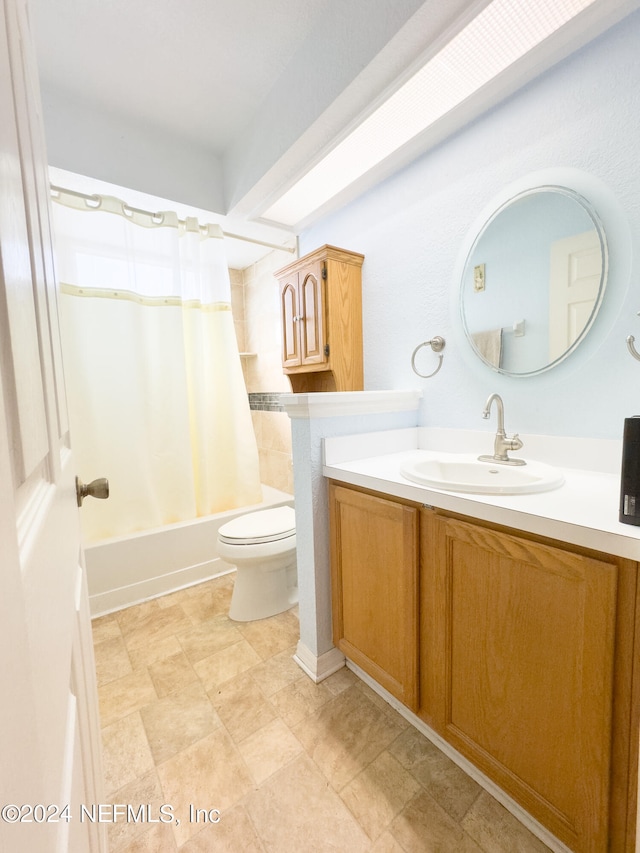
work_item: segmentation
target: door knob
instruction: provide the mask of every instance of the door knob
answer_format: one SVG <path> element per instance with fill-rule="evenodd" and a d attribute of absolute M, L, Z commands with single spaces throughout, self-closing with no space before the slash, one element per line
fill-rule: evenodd
<path fill-rule="evenodd" d="M 107 478 L 99 478 L 94 480 L 88 484 L 83 484 L 81 480 L 76 476 L 76 487 L 77 505 L 81 508 L 84 498 L 89 496 L 100 499 L 107 499 L 109 496 L 109 483 Z"/>

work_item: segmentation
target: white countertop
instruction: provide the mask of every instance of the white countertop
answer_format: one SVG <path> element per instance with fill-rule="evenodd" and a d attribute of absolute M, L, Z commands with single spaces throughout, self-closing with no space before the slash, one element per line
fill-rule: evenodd
<path fill-rule="evenodd" d="M 551 461 L 564 474 L 565 484 L 554 490 L 535 494 L 491 495 L 460 493 L 432 488 L 413 483 L 400 474 L 400 467 L 416 455 L 451 449 L 451 441 L 444 447 L 434 447 L 439 436 L 417 429 L 330 439 L 325 439 L 325 461 L 323 472 L 326 477 L 404 499 L 604 552 L 640 561 L 640 527 L 620 523 L 618 519 L 620 484 L 620 474 L 611 472 L 616 456 L 615 442 L 607 442 L 596 448 L 589 461 L 606 470 L 585 470 L 575 466 L 576 457 L 566 454 L 573 467 L 564 467 Z M 479 436 L 468 433 L 463 451 L 474 445 L 480 454 L 488 451 L 486 433 L 482 433 L 480 446 L 476 443 Z M 528 443 L 535 449 L 537 461 L 549 462 L 543 451 L 544 443 L 537 436 Z M 384 448 L 391 452 L 377 452 L 365 457 L 361 454 Z M 527 459 L 526 447 L 515 455 Z M 551 439 L 557 456 L 558 440 Z"/>

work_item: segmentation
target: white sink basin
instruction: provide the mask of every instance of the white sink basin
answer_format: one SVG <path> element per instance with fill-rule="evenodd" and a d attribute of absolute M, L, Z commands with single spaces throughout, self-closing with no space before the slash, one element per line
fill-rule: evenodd
<path fill-rule="evenodd" d="M 553 467 L 537 462 L 530 462 L 522 466 L 514 466 L 477 461 L 477 457 L 467 454 L 443 454 L 436 457 L 430 453 L 428 457 L 417 457 L 401 466 L 400 474 L 413 482 L 439 489 L 460 492 L 483 494 L 525 494 L 548 491 L 560 487 L 564 481 L 563 475 Z"/>

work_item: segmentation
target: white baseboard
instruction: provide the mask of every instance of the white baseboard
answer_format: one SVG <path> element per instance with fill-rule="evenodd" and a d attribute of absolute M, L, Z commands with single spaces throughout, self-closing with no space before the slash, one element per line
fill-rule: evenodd
<path fill-rule="evenodd" d="M 300 640 L 297 645 L 296 652 L 293 657 L 296 662 L 303 670 L 315 683 L 319 683 L 340 669 L 344 667 L 345 663 L 345 657 L 338 649 L 334 647 L 327 652 L 319 656 L 314 655 Z"/>
<path fill-rule="evenodd" d="M 128 585 L 110 589 L 107 591 L 90 596 L 90 610 L 92 619 L 157 597 L 171 593 L 202 582 L 236 571 L 220 560 L 216 559 L 195 566 L 150 578 Z"/>

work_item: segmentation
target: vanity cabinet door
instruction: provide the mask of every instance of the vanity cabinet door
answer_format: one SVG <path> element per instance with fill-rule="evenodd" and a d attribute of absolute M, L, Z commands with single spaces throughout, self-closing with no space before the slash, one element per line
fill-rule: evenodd
<path fill-rule="evenodd" d="M 618 565 L 484 527 L 424 512 L 422 518 L 422 652 L 421 715 L 447 740 L 573 850 L 594 853 L 608 849 L 616 604 Z"/>
<path fill-rule="evenodd" d="M 404 704 L 413 710 L 417 709 L 418 685 L 418 640 L 417 633 L 418 579 L 418 509 L 393 500 L 331 484 L 330 489 L 331 559 L 334 644 L 349 658 Z"/>

